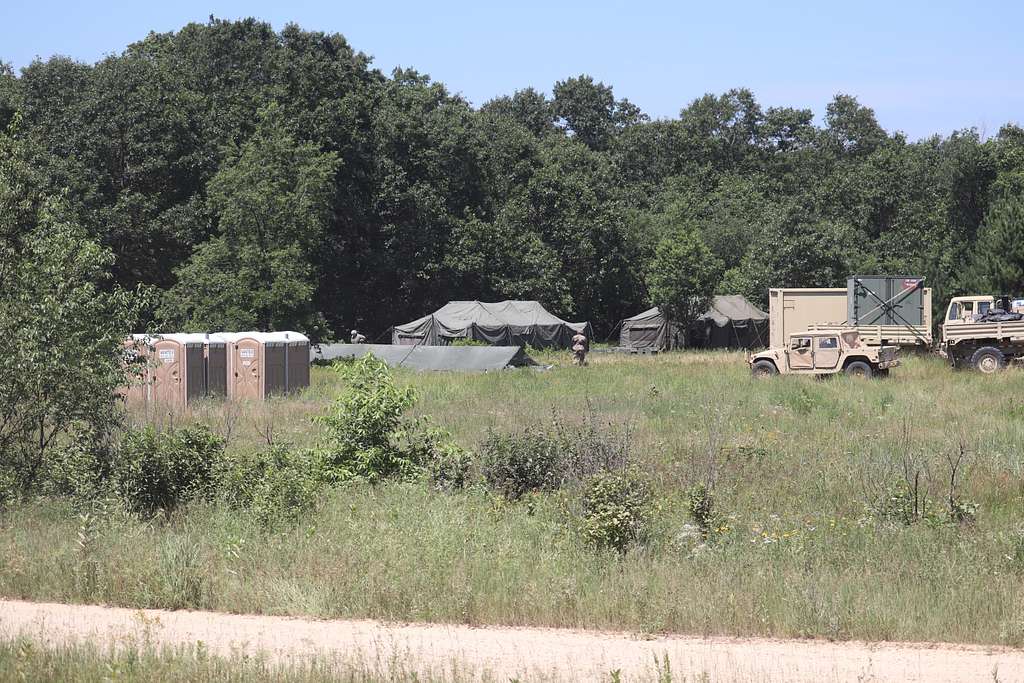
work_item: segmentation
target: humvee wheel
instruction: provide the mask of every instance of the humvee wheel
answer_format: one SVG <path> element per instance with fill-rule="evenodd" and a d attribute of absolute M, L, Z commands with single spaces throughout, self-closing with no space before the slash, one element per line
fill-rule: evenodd
<path fill-rule="evenodd" d="M 1002 369 L 1006 363 L 1002 352 L 993 347 L 983 347 L 974 352 L 971 358 L 971 366 L 980 372 L 987 374 L 992 374 Z"/>
<path fill-rule="evenodd" d="M 845 374 L 852 377 L 871 378 L 873 374 L 873 370 L 869 364 L 861 361 L 852 361 L 844 369 Z"/>
<path fill-rule="evenodd" d="M 778 371 L 775 365 L 771 362 L 767 360 L 758 360 L 752 366 L 752 375 L 757 378 L 770 377 L 778 374 Z"/>

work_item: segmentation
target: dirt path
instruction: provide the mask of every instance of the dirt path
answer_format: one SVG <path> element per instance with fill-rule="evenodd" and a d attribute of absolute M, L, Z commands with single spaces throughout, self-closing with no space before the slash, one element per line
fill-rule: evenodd
<path fill-rule="evenodd" d="M 558 629 L 489 627 L 479 628 L 457 625 L 393 624 L 362 620 L 320 621 L 292 618 L 181 611 L 143 610 L 0 600 L 0 636 L 23 634 L 54 644 L 88 640 L 101 645 L 120 642 L 186 645 L 201 641 L 210 652 L 226 655 L 260 652 L 275 661 L 288 662 L 318 656 L 365 662 L 386 661 L 396 654 L 411 667 L 424 672 L 449 672 L 455 662 L 479 674 L 488 673 L 498 680 L 535 675 L 552 675 L 565 680 L 609 680 L 609 671 L 620 670 L 624 680 L 653 677 L 655 658 L 668 657 L 675 681 L 705 674 L 713 681 L 979 681 L 1024 682 L 1024 650 L 933 644 L 796 641 L 759 639 L 679 637 L 638 638 L 628 634 Z"/>

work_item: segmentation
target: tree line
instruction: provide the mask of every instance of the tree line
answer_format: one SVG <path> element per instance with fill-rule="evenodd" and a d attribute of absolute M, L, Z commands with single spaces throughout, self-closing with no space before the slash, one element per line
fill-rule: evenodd
<path fill-rule="evenodd" d="M 971 128 L 916 141 L 882 129 L 871 109 L 847 94 L 835 95 L 818 126 L 810 109 L 761 106 L 747 88 L 700 96 L 682 107 L 677 118 L 654 120 L 607 85 L 582 74 L 555 83 L 550 93 L 525 88 L 475 107 L 426 75 L 409 68 L 384 74 L 341 36 L 288 26 L 279 32 L 256 20 L 211 20 L 170 33 L 154 33 L 93 65 L 61 57 L 37 60 L 19 72 L 0 64 L 0 224 L 7 279 L 54 261 L 94 256 L 92 264 L 76 263 L 98 290 L 146 302 L 141 319 L 166 330 L 295 329 L 324 340 L 356 327 L 374 336 L 454 299 L 536 299 L 565 318 L 592 321 L 600 334 L 653 302 L 684 311 L 690 296 L 737 292 L 764 306 L 769 286 L 841 286 L 852 272 L 926 276 L 938 306 L 950 295 L 974 290 L 1019 293 L 1024 279 L 1024 129 L 1009 124 L 987 139 Z M 79 246 L 70 255 L 51 242 L 58 233 Z"/>

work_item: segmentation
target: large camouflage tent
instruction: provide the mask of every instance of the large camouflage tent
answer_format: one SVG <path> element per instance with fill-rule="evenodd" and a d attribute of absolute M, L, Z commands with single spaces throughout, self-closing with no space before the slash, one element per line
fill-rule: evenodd
<path fill-rule="evenodd" d="M 567 322 L 551 314 L 537 301 L 508 301 L 492 303 L 473 301 L 452 301 L 433 313 L 406 324 L 395 326 L 393 330 L 393 344 L 410 345 L 446 345 L 460 339 L 474 340 L 498 346 L 520 346 L 568 348 L 575 332 L 583 332 L 588 338 L 592 338 L 592 329 L 589 322 Z"/>
<path fill-rule="evenodd" d="M 699 348 L 735 348 L 752 349 L 766 346 L 768 339 L 768 315 L 739 295 L 720 295 L 714 297 L 708 311 L 697 319 L 684 336 L 678 324 L 669 320 L 655 307 L 623 321 L 620 332 L 620 347 L 632 349 L 672 349 L 684 346 Z"/>
<path fill-rule="evenodd" d="M 755 349 L 767 346 L 769 338 L 769 315 L 756 307 L 741 295 L 720 295 L 714 297 L 709 311 L 700 317 L 691 327 L 687 336 L 687 347 L 703 348 Z"/>

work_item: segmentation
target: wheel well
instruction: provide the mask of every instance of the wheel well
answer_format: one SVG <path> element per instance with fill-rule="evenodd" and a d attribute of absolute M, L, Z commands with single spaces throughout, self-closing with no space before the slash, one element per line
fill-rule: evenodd
<path fill-rule="evenodd" d="M 854 362 L 862 362 L 867 364 L 872 365 L 871 361 L 865 356 L 853 356 L 851 357 L 847 357 L 843 364 L 843 368 L 845 368 Z"/>
<path fill-rule="evenodd" d="M 755 358 L 752 364 L 756 364 L 761 362 L 765 362 L 769 363 L 778 370 L 778 366 L 774 359 L 768 358 Z"/>

